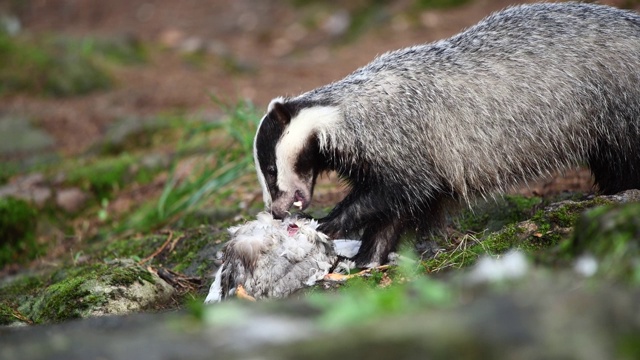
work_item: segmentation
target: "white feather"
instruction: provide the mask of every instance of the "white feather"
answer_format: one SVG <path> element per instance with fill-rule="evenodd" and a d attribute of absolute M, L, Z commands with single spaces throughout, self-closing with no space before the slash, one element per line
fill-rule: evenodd
<path fill-rule="evenodd" d="M 223 267 L 222 269 L 222 265 L 215 274 L 214 281 L 211 286 L 208 294 L 204 302 L 206 304 L 214 303 L 222 301 L 223 296 L 222 291 L 221 278 Z"/>

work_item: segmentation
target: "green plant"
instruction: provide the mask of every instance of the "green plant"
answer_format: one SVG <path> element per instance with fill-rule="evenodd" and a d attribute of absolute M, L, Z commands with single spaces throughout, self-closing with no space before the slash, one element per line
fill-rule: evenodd
<path fill-rule="evenodd" d="M 197 134 L 207 133 L 213 130 L 222 131 L 223 136 L 219 139 L 219 143 L 210 151 L 213 162 L 205 161 L 205 163 L 213 163 L 213 165 L 198 169 L 193 177 L 179 181 L 176 172 L 177 161 L 172 166 L 170 177 L 165 186 L 156 208 L 158 220 L 164 220 L 197 208 L 211 195 L 249 172 L 253 166 L 252 154 L 253 138 L 256 130 L 258 115 L 252 104 L 244 101 L 239 102 L 230 107 L 214 97 L 215 102 L 222 108 L 226 115 L 222 121 L 211 123 L 201 123 L 193 125 L 185 136 L 184 143 Z"/>
<path fill-rule="evenodd" d="M 69 47 L 80 52 L 84 55 L 90 57 L 99 57 L 111 62 L 126 65 L 133 65 L 145 63 L 147 59 L 147 50 L 139 40 L 130 36 L 109 39 L 103 38 L 86 37 L 79 39 L 72 39 L 67 42 Z"/>
<path fill-rule="evenodd" d="M 342 288 L 338 294 L 314 293 L 310 295 L 309 300 L 323 311 L 320 322 L 329 328 L 344 327 L 354 324 L 360 324 L 391 315 L 405 314 L 428 306 L 445 306 L 451 303 L 454 297 L 454 292 L 452 287 L 440 281 L 432 279 L 420 272 L 420 263 L 411 257 L 412 252 L 405 248 L 398 268 L 393 270 L 389 277 L 391 284 L 383 288 L 379 286 L 371 286 L 371 282 L 356 278 L 348 281 L 347 286 Z"/>
<path fill-rule="evenodd" d="M 136 163 L 137 158 L 127 153 L 124 153 L 117 156 L 99 159 L 95 160 L 90 163 L 81 163 L 68 170 L 67 179 L 69 183 L 78 185 L 85 189 L 94 193 L 98 199 L 110 199 L 112 192 L 124 186 L 128 175 L 131 175 L 129 170 L 132 164 Z"/>
<path fill-rule="evenodd" d="M 16 262 L 20 262 L 34 258 L 42 251 L 36 240 L 35 233 L 37 221 L 37 213 L 29 204 L 22 200 L 8 197 L 10 198 L 0 198 L 0 268 L 9 263 Z"/>

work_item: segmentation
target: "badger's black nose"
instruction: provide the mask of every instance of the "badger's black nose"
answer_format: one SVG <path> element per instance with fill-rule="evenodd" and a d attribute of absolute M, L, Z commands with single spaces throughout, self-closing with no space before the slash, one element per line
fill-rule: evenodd
<path fill-rule="evenodd" d="M 275 220 L 276 219 L 281 220 L 285 218 L 288 213 L 287 211 L 283 211 L 276 209 L 272 207 L 271 209 L 271 213 Z"/>

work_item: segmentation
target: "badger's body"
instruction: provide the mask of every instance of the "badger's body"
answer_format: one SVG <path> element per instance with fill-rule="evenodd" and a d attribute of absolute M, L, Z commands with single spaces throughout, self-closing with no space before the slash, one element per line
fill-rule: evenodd
<path fill-rule="evenodd" d="M 402 231 L 416 229 L 423 235 L 440 219 L 442 210 L 452 201 L 463 201 L 501 191 L 551 172 L 579 164 L 589 164 L 600 192 L 611 193 L 640 186 L 640 16 L 632 12 L 591 4 L 562 3 L 518 6 L 493 14 L 475 26 L 446 40 L 387 53 L 341 80 L 295 97 L 273 99 L 257 133 L 254 148 L 258 174 L 263 186 L 265 202 L 276 217 L 283 217 L 294 202 L 303 209 L 309 204 L 317 176 L 321 171 L 334 170 L 351 185 L 351 192 L 321 222 L 320 230 L 334 237 L 353 231 L 363 231 L 363 244 L 355 260 L 361 265 L 384 262 L 388 253 L 394 249 Z"/>

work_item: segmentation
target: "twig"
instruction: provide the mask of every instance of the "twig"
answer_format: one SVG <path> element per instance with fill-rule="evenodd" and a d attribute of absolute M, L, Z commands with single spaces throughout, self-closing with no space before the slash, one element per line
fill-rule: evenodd
<path fill-rule="evenodd" d="M 31 325 L 33 324 L 33 321 L 26 317 L 16 309 L 11 309 L 12 311 L 12 316 L 19 320 L 28 324 Z"/>
<path fill-rule="evenodd" d="M 172 252 L 179 241 L 186 237 L 183 235 L 178 237 L 172 241 L 170 247 L 169 246 L 169 251 Z"/>
<path fill-rule="evenodd" d="M 171 241 L 173 236 L 173 232 L 169 230 L 169 235 L 165 242 L 149 256 L 139 262 L 139 264 L 143 264 L 154 258 L 156 256 L 162 252 Z"/>
<path fill-rule="evenodd" d="M 389 269 L 392 265 L 384 265 L 380 266 L 363 270 L 355 274 L 350 274 L 348 275 L 332 273 L 325 275 L 324 280 L 329 281 L 345 281 L 352 278 L 357 277 L 361 277 L 371 273 L 373 271 L 384 271 Z"/>
<path fill-rule="evenodd" d="M 176 289 L 180 291 L 190 291 L 199 289 L 202 285 L 202 279 L 197 277 L 189 277 L 183 274 L 178 273 L 169 269 L 163 268 L 159 268 L 156 270 L 154 270 L 158 276 L 168 283 Z"/>

